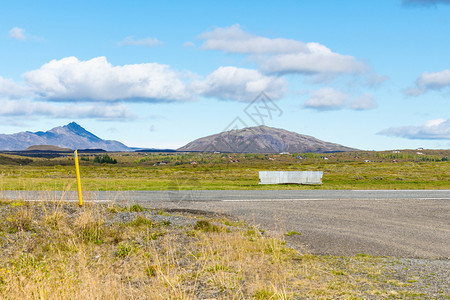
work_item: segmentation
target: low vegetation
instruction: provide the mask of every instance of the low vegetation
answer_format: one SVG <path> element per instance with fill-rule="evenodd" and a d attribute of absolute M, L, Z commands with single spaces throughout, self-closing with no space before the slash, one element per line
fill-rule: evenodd
<path fill-rule="evenodd" d="M 0 298 L 7 299 L 213 299 L 341 299 L 372 298 L 377 299 L 426 297 L 424 293 L 417 290 L 412 280 L 401 280 L 391 268 L 392 260 L 363 254 L 352 257 L 340 257 L 318 256 L 302 253 L 288 247 L 282 236 L 266 232 L 236 221 L 201 218 L 194 215 L 174 215 L 166 212 L 162 214 L 154 209 L 138 205 L 90 205 L 80 208 L 73 204 L 60 202 L 32 203 L 0 201 L 0 267 Z"/>
<path fill-rule="evenodd" d="M 117 163 L 117 160 L 113 158 L 112 158 L 107 154 L 102 155 L 104 156 L 95 156 L 93 160 L 95 164 L 96 163 L 100 163 L 115 164 Z"/>
<path fill-rule="evenodd" d="M 124 153 L 94 154 L 80 154 L 83 188 L 87 190 L 156 190 L 201 189 L 447 189 L 450 184 L 450 150 L 404 150 L 400 151 L 368 152 L 352 152 L 325 154 L 297 153 L 284 155 L 272 154 L 171 153 Z M 65 154 L 61 157 L 51 158 L 28 157 L 0 154 L 0 190 L 64 190 L 67 186 L 76 189 L 73 156 Z M 283 185 L 259 185 L 258 170 L 285 170 L 289 171 L 320 170 L 324 172 L 323 185 L 315 186 Z"/>

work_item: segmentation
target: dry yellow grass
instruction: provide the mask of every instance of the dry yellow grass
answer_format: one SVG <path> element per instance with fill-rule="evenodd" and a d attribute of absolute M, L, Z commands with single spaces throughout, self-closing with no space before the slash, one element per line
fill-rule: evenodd
<path fill-rule="evenodd" d="M 274 236 L 244 224 L 225 221 L 199 219 L 194 216 L 174 216 L 139 206 L 91 205 L 79 208 L 72 204 L 55 203 L 28 203 L 2 201 L 0 207 L 1 226 L 0 235 L 0 298 L 7 299 L 218 299 L 349 299 L 373 297 L 406 296 L 416 295 L 408 289 L 408 284 L 398 281 L 394 285 L 385 280 L 388 269 L 385 259 L 362 255 L 354 257 L 321 257 L 298 252 L 288 247 L 281 236 Z"/>

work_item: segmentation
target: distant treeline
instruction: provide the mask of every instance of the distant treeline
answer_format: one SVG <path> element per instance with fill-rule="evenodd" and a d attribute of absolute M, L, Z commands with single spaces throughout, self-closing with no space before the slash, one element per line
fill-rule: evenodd
<path fill-rule="evenodd" d="M 376 153 L 376 157 L 383 159 L 391 159 L 395 160 L 399 159 L 403 160 L 424 161 L 424 162 L 429 161 L 435 162 L 444 161 L 448 161 L 448 157 L 441 157 L 434 155 L 417 154 L 403 153 Z"/>

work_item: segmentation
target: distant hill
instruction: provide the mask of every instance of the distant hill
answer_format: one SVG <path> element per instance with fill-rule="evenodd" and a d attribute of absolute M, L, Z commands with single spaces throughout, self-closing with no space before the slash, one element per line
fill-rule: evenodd
<path fill-rule="evenodd" d="M 46 132 L 22 132 L 14 134 L 0 134 L 0 150 L 13 151 L 22 151 L 31 146 L 42 145 L 54 145 L 58 147 L 73 149 L 102 149 L 108 151 L 130 151 L 130 148 L 120 142 L 112 140 L 104 140 L 91 133 L 76 123 L 73 122 L 63 126 L 56 127 Z"/>
<path fill-rule="evenodd" d="M 304 135 L 289 131 L 265 126 L 259 126 L 229 131 L 197 139 L 178 149 L 178 151 L 224 152 L 241 153 L 275 153 L 288 152 L 293 153 L 308 152 L 323 153 L 328 152 L 351 151 L 356 151 L 356 149 L 337 144 L 326 142 L 315 138 L 311 136 Z"/>
<path fill-rule="evenodd" d="M 74 150 L 68 148 L 64 148 L 52 145 L 34 145 L 25 149 L 24 151 L 43 151 L 62 152 L 70 152 Z"/>

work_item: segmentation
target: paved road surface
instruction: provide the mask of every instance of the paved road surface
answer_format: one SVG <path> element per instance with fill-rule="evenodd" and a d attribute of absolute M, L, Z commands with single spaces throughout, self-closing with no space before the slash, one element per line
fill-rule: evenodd
<path fill-rule="evenodd" d="M 301 236 L 287 237 L 288 242 L 294 246 L 317 254 L 352 255 L 359 253 L 403 257 L 440 258 L 450 258 L 450 190 L 380 191 L 339 191 L 310 190 L 306 191 L 141 191 L 119 192 L 84 192 L 84 201 L 144 201 L 153 207 L 180 210 L 197 210 L 225 214 L 269 229 L 284 232 L 293 231 L 302 232 Z M 14 192 L 2 191 L 0 198 L 36 200 L 48 199 L 55 200 L 76 200 L 76 193 L 26 192 Z"/>

